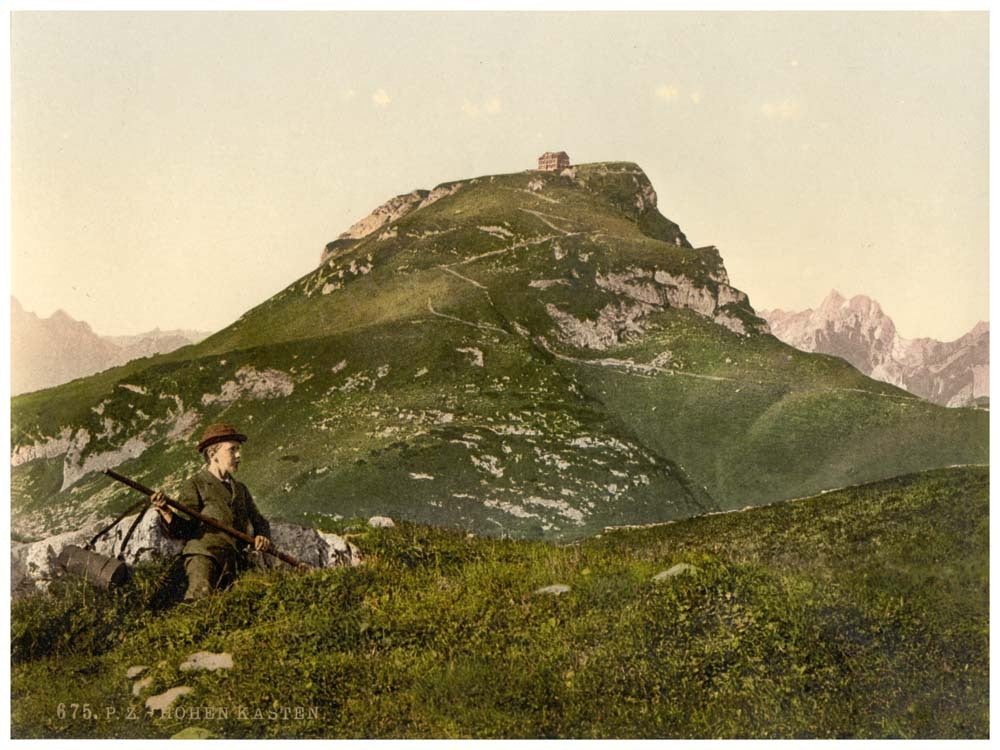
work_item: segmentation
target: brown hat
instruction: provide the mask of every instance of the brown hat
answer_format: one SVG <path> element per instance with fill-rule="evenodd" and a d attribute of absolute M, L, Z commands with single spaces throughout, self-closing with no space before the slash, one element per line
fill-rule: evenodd
<path fill-rule="evenodd" d="M 248 438 L 239 432 L 229 424 L 219 423 L 207 426 L 197 447 L 199 453 L 209 446 L 216 443 L 228 441 L 245 442 Z"/>

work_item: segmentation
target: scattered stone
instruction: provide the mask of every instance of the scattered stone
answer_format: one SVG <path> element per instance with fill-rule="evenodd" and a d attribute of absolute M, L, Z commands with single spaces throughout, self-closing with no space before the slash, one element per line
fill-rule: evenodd
<path fill-rule="evenodd" d="M 392 528 L 396 525 L 391 518 L 383 516 L 375 516 L 370 518 L 368 524 L 373 528 Z"/>
<path fill-rule="evenodd" d="M 652 581 L 662 581 L 675 576 L 685 573 L 689 573 L 693 574 L 699 572 L 700 569 L 695 566 L 685 563 L 678 563 L 667 570 L 659 573 L 653 577 Z"/>
<path fill-rule="evenodd" d="M 137 665 L 129 667 L 126 673 L 126 677 L 129 679 L 133 679 L 137 677 L 145 671 L 149 667 L 145 665 Z"/>
<path fill-rule="evenodd" d="M 137 697 L 154 682 L 152 677 L 146 677 L 133 684 L 132 691 L 133 695 Z"/>
<path fill-rule="evenodd" d="M 534 592 L 536 594 L 549 594 L 557 596 L 566 593 L 570 591 L 570 587 L 568 585 L 560 584 L 556 584 L 545 587 L 539 589 Z"/>
<path fill-rule="evenodd" d="M 320 532 L 319 535 L 322 541 L 326 546 L 326 555 L 322 561 L 322 567 L 331 567 L 345 565 L 353 567 L 362 563 L 364 558 L 359 548 L 339 535 Z"/>
<path fill-rule="evenodd" d="M 187 660 L 181 664 L 179 668 L 181 671 L 204 670 L 231 669 L 233 665 L 232 655 L 225 652 L 218 653 L 203 651 L 199 651 L 189 656 Z"/>
<path fill-rule="evenodd" d="M 313 567 L 331 567 L 343 565 L 356 566 L 361 560 L 361 553 L 356 547 L 337 535 L 320 532 L 313 528 L 289 523 L 272 523 L 271 528 L 271 539 L 276 548 Z M 259 566 L 265 568 L 281 567 L 288 565 L 273 556 L 254 553 Z"/>
<path fill-rule="evenodd" d="M 147 699 L 145 703 L 146 708 L 152 711 L 164 711 L 180 696 L 193 692 L 193 688 L 186 686 L 178 686 L 169 689 L 165 692 Z"/>

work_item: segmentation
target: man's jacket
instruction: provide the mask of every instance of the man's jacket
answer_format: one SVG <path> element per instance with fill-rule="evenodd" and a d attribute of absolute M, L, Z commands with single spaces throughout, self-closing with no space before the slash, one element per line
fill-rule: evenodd
<path fill-rule="evenodd" d="M 229 526 L 253 536 L 260 535 L 270 537 L 270 528 L 268 522 L 259 512 L 245 485 L 231 478 L 232 493 L 223 482 L 204 468 L 184 484 L 177 498 L 181 503 Z M 165 525 L 168 534 L 175 538 L 188 540 L 183 549 L 183 555 L 204 555 L 220 561 L 234 551 L 241 554 L 246 550 L 248 544 L 224 532 L 217 530 L 186 514 L 173 509 L 171 522 Z"/>

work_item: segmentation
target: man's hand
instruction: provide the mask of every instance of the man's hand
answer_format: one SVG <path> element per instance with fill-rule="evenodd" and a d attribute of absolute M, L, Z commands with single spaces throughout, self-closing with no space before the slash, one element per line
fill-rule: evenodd
<path fill-rule="evenodd" d="M 254 539 L 254 551 L 269 552 L 273 551 L 273 545 L 268 537 L 261 535 L 257 535 Z"/>
<path fill-rule="evenodd" d="M 159 512 L 163 519 L 165 521 L 169 523 L 172 518 L 173 514 L 166 502 L 166 495 L 161 491 L 157 491 L 152 495 L 150 497 L 150 501 L 153 507 Z"/>

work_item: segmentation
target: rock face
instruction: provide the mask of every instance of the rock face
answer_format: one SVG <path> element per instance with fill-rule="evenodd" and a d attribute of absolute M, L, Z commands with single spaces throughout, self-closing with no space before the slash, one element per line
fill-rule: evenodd
<path fill-rule="evenodd" d="M 37 590 L 44 590 L 50 582 L 61 575 L 57 562 L 60 553 L 68 545 L 84 546 L 100 528 L 113 519 L 107 518 L 83 530 L 69 532 L 31 543 L 13 544 L 11 551 L 11 580 L 12 596 L 16 598 Z M 342 537 L 295 524 L 272 523 L 272 540 L 278 549 L 313 567 L 355 566 L 362 562 L 363 556 L 358 548 Z M 173 557 L 181 552 L 184 542 L 166 537 L 155 513 L 149 510 L 143 517 L 133 534 L 124 553 L 125 562 L 132 565 L 158 558 Z M 120 554 L 123 539 L 136 516 L 125 517 L 114 529 L 96 541 L 95 552 L 110 557 Z M 286 564 L 270 556 L 260 556 L 261 567 L 278 567 Z"/>
<path fill-rule="evenodd" d="M 370 214 L 354 224 L 333 242 L 327 245 L 321 256 L 320 266 L 339 250 L 352 246 L 355 241 L 363 238 L 406 215 L 416 208 L 421 207 L 430 195 L 430 191 L 418 189 L 408 193 L 396 196 L 378 207 Z"/>
<path fill-rule="evenodd" d="M 16 395 L 57 385 L 143 357 L 169 352 L 205 338 L 207 333 L 196 331 L 162 331 L 158 329 L 133 336 L 100 336 L 86 322 L 78 321 L 61 310 L 44 319 L 24 309 L 16 298 L 11 297 L 11 394 Z"/>
<path fill-rule="evenodd" d="M 759 314 L 768 321 L 774 335 L 784 342 L 804 351 L 825 353 L 843 358 L 870 377 L 896 385 L 932 402 L 945 406 L 958 407 L 978 405 L 989 396 L 989 324 L 981 321 L 967 334 L 952 342 L 942 342 L 927 338 L 907 340 L 898 335 L 892 320 L 874 300 L 862 295 L 846 299 L 834 289 L 817 309 L 794 312 L 764 310 Z"/>

